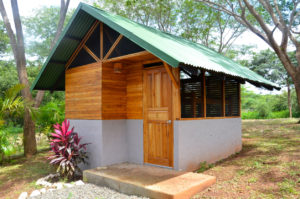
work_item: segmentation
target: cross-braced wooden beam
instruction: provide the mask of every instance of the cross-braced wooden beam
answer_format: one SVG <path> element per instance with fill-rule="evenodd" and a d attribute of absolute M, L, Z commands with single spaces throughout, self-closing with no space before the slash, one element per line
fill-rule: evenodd
<path fill-rule="evenodd" d="M 105 56 L 103 60 L 106 60 L 111 54 L 116 47 L 119 43 L 123 36 L 123 35 L 120 34 L 109 50 Z"/>
<path fill-rule="evenodd" d="M 65 66 L 65 70 L 69 69 L 68 68 L 74 60 L 78 54 L 85 44 L 86 42 L 94 31 L 99 23 L 100 23 L 99 21 L 95 21 L 91 28 L 90 29 L 81 41 L 80 43 L 68 61 Z"/>
<path fill-rule="evenodd" d="M 95 61 L 100 62 L 101 61 L 89 48 L 85 45 L 83 45 L 83 49 L 85 49 L 87 53 L 95 59 Z"/>

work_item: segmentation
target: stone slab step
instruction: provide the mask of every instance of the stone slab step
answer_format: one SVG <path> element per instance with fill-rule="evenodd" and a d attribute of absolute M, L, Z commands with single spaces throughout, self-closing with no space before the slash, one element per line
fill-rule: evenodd
<path fill-rule="evenodd" d="M 100 167 L 93 169 L 83 171 L 83 179 L 89 183 L 90 183 L 111 188 L 122 193 L 130 195 L 137 195 L 157 199 L 163 198 L 170 199 L 186 199 L 207 188 L 216 182 L 216 178 L 212 176 L 190 172 L 183 172 L 162 168 L 144 165 L 139 165 L 127 163 L 123 163 L 104 167 Z"/>

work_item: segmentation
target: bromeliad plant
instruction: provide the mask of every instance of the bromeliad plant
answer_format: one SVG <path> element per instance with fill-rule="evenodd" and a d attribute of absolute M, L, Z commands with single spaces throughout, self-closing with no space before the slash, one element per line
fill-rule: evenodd
<path fill-rule="evenodd" d="M 54 125 L 54 133 L 51 133 L 52 139 L 50 140 L 51 150 L 55 153 L 47 159 L 51 159 L 50 164 L 57 165 L 57 172 L 61 174 L 61 175 L 70 179 L 72 179 L 78 174 L 82 172 L 78 166 L 81 163 L 86 163 L 87 156 L 86 147 L 89 143 L 79 144 L 81 139 L 75 131 L 74 133 L 74 127 L 69 130 L 70 122 L 69 120 L 64 120 L 61 126 L 58 124 Z"/>

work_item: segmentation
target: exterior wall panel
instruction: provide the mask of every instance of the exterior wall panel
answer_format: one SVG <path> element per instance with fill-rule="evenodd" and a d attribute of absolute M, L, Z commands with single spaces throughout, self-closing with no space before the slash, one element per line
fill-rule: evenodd
<path fill-rule="evenodd" d="M 77 132 L 82 139 L 82 143 L 91 143 L 87 146 L 87 150 L 89 154 L 88 165 L 81 165 L 82 170 L 119 163 L 126 162 L 136 163 L 139 164 L 143 164 L 143 120 L 78 120 L 70 119 L 70 123 L 71 127 L 75 126 L 75 132 Z"/>
<path fill-rule="evenodd" d="M 73 119 L 101 119 L 101 68 L 99 63 L 95 63 L 73 68 L 66 70 L 65 95 L 65 114 L 66 118 Z"/>
<path fill-rule="evenodd" d="M 174 128 L 174 159 L 175 157 L 174 165 L 176 170 L 184 170 L 191 171 L 199 168 L 200 163 L 205 161 L 209 163 L 212 163 L 225 158 L 235 153 L 240 151 L 242 147 L 241 130 L 241 118 L 231 118 L 229 119 L 215 119 L 197 120 L 193 120 L 175 121 Z"/>

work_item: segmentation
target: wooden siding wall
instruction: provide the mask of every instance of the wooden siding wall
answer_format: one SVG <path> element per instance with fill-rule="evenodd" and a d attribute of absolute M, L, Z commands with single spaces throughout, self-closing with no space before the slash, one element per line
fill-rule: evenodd
<path fill-rule="evenodd" d="M 128 71 L 127 76 L 127 119 L 143 119 L 143 66 L 140 62 L 135 64 L 129 65 L 127 67 Z"/>
<path fill-rule="evenodd" d="M 73 68 L 66 70 L 65 85 L 65 114 L 66 118 L 71 119 L 101 119 L 101 70 L 100 63 L 95 63 Z"/>
<path fill-rule="evenodd" d="M 126 83 L 126 66 L 122 67 L 121 73 L 116 73 L 114 72 L 114 68 L 112 63 L 103 63 L 102 74 L 103 79 L 102 84 L 102 119 L 126 119 Z"/>

